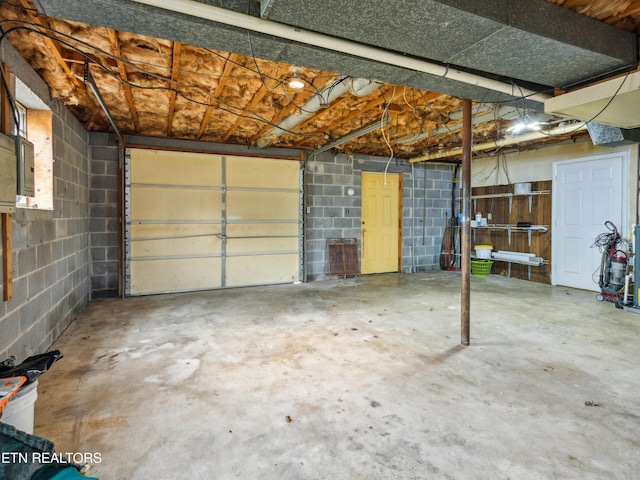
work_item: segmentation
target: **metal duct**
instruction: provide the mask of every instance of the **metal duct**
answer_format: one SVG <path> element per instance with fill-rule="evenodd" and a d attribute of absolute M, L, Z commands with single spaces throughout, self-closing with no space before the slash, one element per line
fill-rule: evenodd
<path fill-rule="evenodd" d="M 617 127 L 592 122 L 588 122 L 587 126 L 591 140 L 594 145 L 598 145 L 610 147 L 616 147 L 636 144 L 640 143 L 640 128 L 630 129 L 624 129 Z"/>
<path fill-rule="evenodd" d="M 407 0 L 402 2 L 383 0 L 369 0 L 365 3 L 339 0 L 261 0 L 262 16 L 270 20 L 377 47 L 451 65 L 549 86 L 563 87 L 626 69 L 633 69 L 637 64 L 637 41 L 635 35 L 599 21 L 543 0 Z"/>
<path fill-rule="evenodd" d="M 474 152 L 496 149 L 506 146 L 543 139 L 556 135 L 564 135 L 585 130 L 587 125 L 583 123 L 578 125 L 572 124 L 559 126 L 549 130 L 527 133 L 513 136 L 509 136 L 499 140 L 476 144 L 472 147 Z M 462 147 L 456 147 L 444 151 L 423 155 L 410 159 L 410 163 L 424 162 L 432 160 L 462 155 L 463 151 Z"/>
<path fill-rule="evenodd" d="M 627 129 L 640 127 L 640 110 L 637 106 L 640 102 L 640 72 L 636 72 L 593 85 L 552 98 L 545 102 L 545 112 L 574 118 L 589 122 L 593 121 Z"/>
<path fill-rule="evenodd" d="M 191 45 L 215 49 L 318 69 L 355 77 L 372 78 L 388 83 L 438 92 L 461 98 L 470 98 L 494 103 L 517 102 L 522 108 L 541 109 L 546 96 L 511 84 L 428 62 L 418 56 L 399 54 L 360 43 L 357 35 L 346 42 L 351 46 L 359 48 L 358 53 L 344 51 L 345 40 L 329 38 L 338 45 L 331 48 L 315 43 L 315 38 L 301 40 L 301 29 L 278 24 L 238 12 L 236 1 L 211 0 L 206 3 L 184 0 L 139 2 L 127 0 L 33 0 L 38 11 L 45 15 L 171 40 Z M 438 39 L 438 44 L 457 43 L 456 31 L 450 30 L 449 35 Z M 186 5 L 206 12 L 208 16 L 179 13 Z M 391 39 L 399 40 L 408 33 L 406 28 L 393 32 Z M 256 26 L 274 28 L 275 32 L 262 32 L 255 30 Z M 254 22 L 248 26 L 235 26 L 230 21 Z M 287 41 L 276 32 L 287 31 Z M 213 5 L 220 5 L 233 9 L 219 8 Z M 355 20 L 344 18 L 345 24 Z M 250 30 L 252 43 L 247 42 Z M 531 93 L 532 98 L 522 98 Z"/>
<path fill-rule="evenodd" d="M 256 143 L 258 147 L 263 148 L 267 147 L 275 142 L 285 133 L 292 130 L 306 120 L 316 113 L 322 108 L 332 103 L 341 96 L 348 92 L 357 96 L 365 96 L 370 94 L 380 87 L 380 83 L 366 79 L 347 77 L 342 77 L 312 97 L 305 105 L 300 108 L 300 113 L 291 115 L 282 120 L 279 125 L 273 128 L 259 138 Z"/>

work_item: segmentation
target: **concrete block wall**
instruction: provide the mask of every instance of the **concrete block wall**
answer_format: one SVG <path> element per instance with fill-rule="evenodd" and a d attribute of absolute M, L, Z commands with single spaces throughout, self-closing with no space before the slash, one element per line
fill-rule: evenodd
<path fill-rule="evenodd" d="M 90 181 L 90 213 L 91 277 L 92 299 L 99 298 L 113 297 L 118 296 L 119 234 L 118 187 L 118 167 L 119 163 L 118 152 L 119 147 L 115 135 L 106 133 L 93 133 L 89 133 L 89 151 L 91 168 Z"/>
<path fill-rule="evenodd" d="M 362 172 L 384 172 L 389 158 L 365 156 L 324 153 L 308 159 L 305 163 L 305 203 L 304 207 L 305 213 L 305 274 L 307 280 L 326 279 L 328 274 L 326 238 L 357 238 L 361 255 L 361 182 Z M 401 173 L 403 178 L 402 259 L 402 271 L 406 273 L 439 268 L 441 245 L 446 226 L 445 215 L 450 213 L 453 165 L 421 164 L 412 166 L 405 160 L 392 159 L 387 168 L 388 173 Z M 356 191 L 352 197 L 346 193 L 350 187 Z"/>
<path fill-rule="evenodd" d="M 50 101 L 53 114 L 53 136 L 54 210 L 19 209 L 12 217 L 13 269 L 13 298 L 0 304 L 0 360 L 15 355 L 20 362 L 28 356 L 46 351 L 87 303 L 90 295 L 89 266 L 89 210 L 88 206 L 89 190 L 89 167 L 87 154 L 88 136 L 86 131 L 64 106 L 57 101 Z"/>
<path fill-rule="evenodd" d="M 12 216 L 12 252 L 0 252 L 3 255 L 12 255 L 13 297 L 7 301 L 0 300 L 0 361 L 14 354 L 19 362 L 28 356 L 46 351 L 87 303 L 90 295 L 89 266 L 89 189 L 88 134 L 77 120 L 61 102 L 50 99 L 48 87 L 37 74 L 7 41 L 0 50 L 0 59 L 52 110 L 53 200 L 53 210 L 19 209 Z M 5 287 L 0 282 L 0 290 Z"/>

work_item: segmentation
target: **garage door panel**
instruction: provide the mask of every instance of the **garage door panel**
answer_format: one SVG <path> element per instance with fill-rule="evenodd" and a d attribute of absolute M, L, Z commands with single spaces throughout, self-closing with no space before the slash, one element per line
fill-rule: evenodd
<path fill-rule="evenodd" d="M 214 252 L 219 252 L 221 247 L 221 240 L 213 235 L 209 237 L 179 238 L 169 239 L 145 240 L 132 240 L 131 245 L 131 253 L 133 257 L 155 257 L 208 255 Z"/>
<path fill-rule="evenodd" d="M 156 239 L 186 237 L 215 236 L 220 236 L 222 227 L 220 223 L 204 224 L 188 224 L 178 223 L 170 224 L 146 223 L 131 224 L 131 237 L 133 240 L 148 239 Z"/>
<path fill-rule="evenodd" d="M 226 184 L 230 187 L 257 188 L 262 188 L 266 186 L 271 189 L 287 189 L 296 188 L 299 184 L 299 163 L 295 162 L 269 159 L 242 157 L 227 157 L 227 163 Z"/>
<path fill-rule="evenodd" d="M 299 192 L 273 192 L 251 191 L 227 191 L 227 217 L 230 221 L 239 220 L 286 220 L 293 219 L 297 220 L 299 216 Z"/>
<path fill-rule="evenodd" d="M 156 221 L 167 220 L 196 220 L 200 221 L 207 220 L 221 220 L 221 192 L 214 190 L 202 190 L 159 188 L 132 188 L 131 195 L 131 220 L 136 221 L 152 220 Z"/>
<path fill-rule="evenodd" d="M 161 260 L 139 260 L 131 262 L 131 295 L 212 289 L 221 287 L 221 258 L 212 258 L 169 259 Z"/>
<path fill-rule="evenodd" d="M 226 273 L 226 286 L 245 286 L 265 284 L 287 283 L 298 280 L 299 267 L 297 254 L 281 254 L 277 255 L 231 256 L 226 259 L 227 264 Z"/>
<path fill-rule="evenodd" d="M 221 186 L 222 182 L 221 173 L 221 157 L 216 155 L 167 151 L 145 150 L 132 150 L 131 183 L 138 184 L 173 185 L 196 186 Z"/>
<path fill-rule="evenodd" d="M 290 282 L 300 280 L 301 220 L 300 164 L 296 161 L 174 152 L 132 151 L 127 161 L 127 294 L 136 295 Z"/>
<path fill-rule="evenodd" d="M 229 237 L 267 237 L 279 235 L 286 236 L 298 236 L 300 227 L 297 221 L 294 223 L 259 223 L 237 224 L 229 223 L 226 227 L 226 232 Z"/>
<path fill-rule="evenodd" d="M 228 239 L 226 251 L 229 254 L 237 253 L 280 252 L 297 252 L 298 248 L 298 238 L 275 237 L 271 238 L 260 238 Z"/>

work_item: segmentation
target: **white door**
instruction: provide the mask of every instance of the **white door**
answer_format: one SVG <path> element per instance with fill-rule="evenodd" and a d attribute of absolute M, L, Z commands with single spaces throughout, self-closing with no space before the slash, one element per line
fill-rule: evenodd
<path fill-rule="evenodd" d="M 608 220 L 616 226 L 623 236 L 628 233 L 628 196 L 626 180 L 628 167 L 628 152 L 622 152 L 554 163 L 553 191 L 552 272 L 552 284 L 561 285 L 595 291 L 599 291 L 598 280 L 601 253 L 597 248 L 592 246 L 596 237 L 600 234 L 608 231 L 604 224 Z"/>
<path fill-rule="evenodd" d="M 125 291 L 127 295 L 138 295 L 293 282 L 300 280 L 301 248 L 301 215 L 300 162 L 296 161 L 139 149 L 130 149 L 127 156 L 126 217 L 125 249 L 126 253 Z"/>

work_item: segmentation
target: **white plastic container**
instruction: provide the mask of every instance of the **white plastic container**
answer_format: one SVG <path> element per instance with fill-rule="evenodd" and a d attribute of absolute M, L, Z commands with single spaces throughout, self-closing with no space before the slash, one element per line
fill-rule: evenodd
<path fill-rule="evenodd" d="M 22 387 L 3 409 L 1 421 L 11 425 L 20 430 L 33 435 L 34 423 L 34 418 L 35 402 L 37 398 L 37 391 L 38 381 L 37 378 L 34 382 Z"/>
<path fill-rule="evenodd" d="M 514 194 L 517 195 L 526 195 L 531 193 L 532 189 L 532 184 L 530 183 L 517 183 L 515 184 L 514 185 Z"/>
<path fill-rule="evenodd" d="M 492 246 L 490 245 L 477 245 L 473 248 L 475 248 L 475 254 L 476 258 L 481 259 L 491 259 Z"/>

